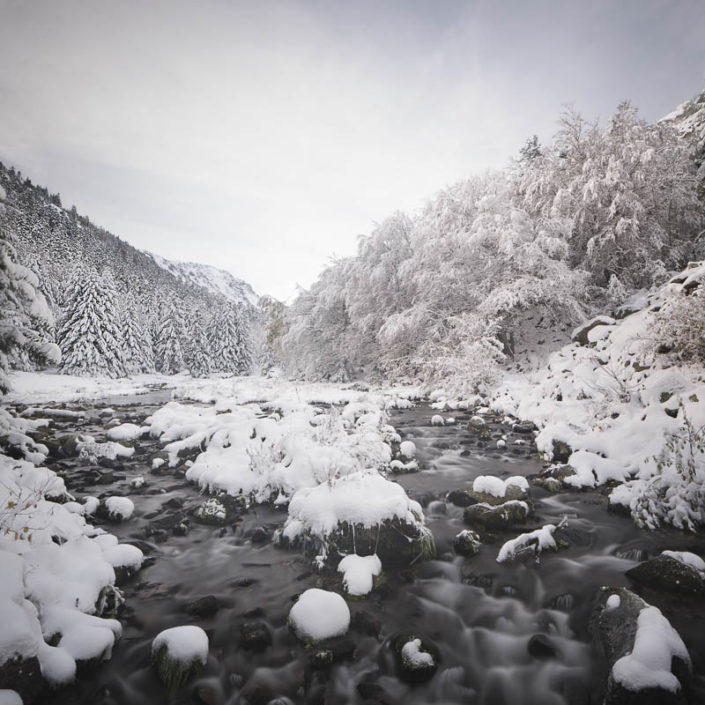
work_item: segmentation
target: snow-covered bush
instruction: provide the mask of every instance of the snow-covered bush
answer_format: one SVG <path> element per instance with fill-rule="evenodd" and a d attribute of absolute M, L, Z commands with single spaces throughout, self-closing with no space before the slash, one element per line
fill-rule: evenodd
<path fill-rule="evenodd" d="M 650 333 L 658 349 L 668 351 L 684 361 L 705 363 L 705 285 L 699 285 L 689 296 L 687 291 L 683 291 L 667 300 L 659 311 L 655 313 Z"/>
<path fill-rule="evenodd" d="M 696 428 L 683 411 L 684 423 L 678 432 L 670 433 L 661 453 L 649 461 L 655 468 L 654 476 L 650 480 L 637 485 L 638 489 L 631 503 L 631 511 L 637 523 L 650 528 L 656 528 L 662 523 L 671 524 L 681 529 L 694 530 L 705 523 L 705 426 Z"/>

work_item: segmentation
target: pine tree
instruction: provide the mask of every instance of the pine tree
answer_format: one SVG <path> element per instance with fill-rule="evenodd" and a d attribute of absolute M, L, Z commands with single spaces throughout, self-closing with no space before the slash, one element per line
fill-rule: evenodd
<path fill-rule="evenodd" d="M 125 360 L 125 367 L 128 374 L 135 374 L 153 372 L 154 368 L 153 342 L 148 328 L 143 322 L 139 307 L 133 297 L 128 294 L 123 297 L 120 305 L 123 336 L 123 344 Z"/>
<path fill-rule="evenodd" d="M 210 330 L 211 367 L 213 371 L 235 375 L 247 374 L 250 370 L 252 365 L 252 351 L 248 333 L 248 328 L 242 307 L 231 303 L 224 303 L 216 310 Z"/>
<path fill-rule="evenodd" d="M 249 375 L 252 371 L 254 358 L 252 340 L 250 329 L 251 327 L 245 309 L 242 305 L 237 304 L 235 307 L 235 315 L 237 335 L 237 348 L 238 352 L 237 375 Z"/>
<path fill-rule="evenodd" d="M 190 317 L 188 327 L 189 331 L 188 340 L 185 353 L 185 361 L 190 373 L 194 377 L 207 377 L 211 370 L 211 363 L 210 346 L 207 334 L 207 328 L 211 319 L 203 311 L 197 309 Z"/>
<path fill-rule="evenodd" d="M 186 369 L 183 353 L 182 339 L 184 327 L 183 321 L 178 304 L 172 300 L 162 302 L 160 309 L 160 316 L 157 336 L 155 343 L 156 370 L 165 374 L 176 374 Z"/>
<path fill-rule="evenodd" d="M 66 373 L 86 376 L 99 374 L 115 377 L 126 376 L 126 372 L 116 288 L 111 272 L 107 269 L 101 274 L 89 267 L 77 267 L 67 299 L 68 305 L 59 334 L 59 344 L 62 354 L 61 370 Z"/>

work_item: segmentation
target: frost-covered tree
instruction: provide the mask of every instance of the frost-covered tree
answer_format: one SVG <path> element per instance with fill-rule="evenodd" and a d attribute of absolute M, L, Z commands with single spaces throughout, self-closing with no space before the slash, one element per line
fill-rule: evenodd
<path fill-rule="evenodd" d="M 224 302 L 215 311 L 209 331 L 212 371 L 234 375 L 248 374 L 251 370 L 253 359 L 253 353 L 248 331 L 248 326 L 243 307 L 229 302 Z"/>
<path fill-rule="evenodd" d="M 161 301 L 158 328 L 155 343 L 155 361 L 157 370 L 165 374 L 176 374 L 186 369 L 186 364 L 184 359 L 182 342 L 184 327 L 181 311 L 177 301 L 170 299 Z"/>
<path fill-rule="evenodd" d="M 0 396 L 9 390 L 8 369 L 8 358 L 22 351 L 27 353 L 35 359 L 49 363 L 59 363 L 60 353 L 57 346 L 47 341 L 41 332 L 53 327 L 53 317 L 39 289 L 39 280 L 33 272 L 17 263 L 10 235 L 4 224 L 6 192 L 0 184 Z"/>
<path fill-rule="evenodd" d="M 135 374 L 153 372 L 155 368 L 153 349 L 153 343 L 149 329 L 145 324 L 139 307 L 133 296 L 126 294 L 122 298 L 120 305 L 120 314 L 125 367 L 127 374 Z"/>
<path fill-rule="evenodd" d="M 333 262 L 307 291 L 301 291 L 288 312 L 280 347 L 288 372 L 310 378 L 345 379 L 356 376 L 410 377 L 464 391 L 490 382 L 502 361 L 539 345 L 550 329 L 552 346 L 565 341 L 571 328 L 595 307 L 617 303 L 637 288 L 652 284 L 687 257 L 704 222 L 695 192 L 694 168 L 689 158 L 689 148 L 668 125 L 646 125 L 628 104 L 622 104 L 604 130 L 586 122 L 574 111 L 564 114 L 554 144 L 541 147 L 536 139 L 530 140 L 510 168 L 456 184 L 439 193 L 416 218 L 397 214 L 360 240 L 356 256 Z"/>
<path fill-rule="evenodd" d="M 203 310 L 195 310 L 189 317 L 187 327 L 188 331 L 187 342 L 185 349 L 185 363 L 192 377 L 206 377 L 211 371 L 211 358 L 210 343 L 207 332 L 211 322 L 211 317 Z"/>
<path fill-rule="evenodd" d="M 117 377 L 125 376 L 126 372 L 116 288 L 110 271 L 106 269 L 101 275 L 90 266 L 78 266 L 74 273 L 71 287 L 66 298 L 68 305 L 64 313 L 58 339 L 62 354 L 61 369 L 64 373 L 80 375 L 102 375 Z"/>

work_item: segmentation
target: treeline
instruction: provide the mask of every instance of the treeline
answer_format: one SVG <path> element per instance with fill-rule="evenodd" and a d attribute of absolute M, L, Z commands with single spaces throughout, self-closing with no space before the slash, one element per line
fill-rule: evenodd
<path fill-rule="evenodd" d="M 646 124 L 628 103 L 623 103 L 603 129 L 570 111 L 563 115 L 553 144 L 544 146 L 531 138 L 506 170 L 460 182 L 439 193 L 417 217 L 396 213 L 360 241 L 357 256 L 339 260 L 325 270 L 310 289 L 301 293 L 288 312 L 285 329 L 278 341 L 278 353 L 291 373 L 313 379 L 410 378 L 468 394 L 494 381 L 500 367 L 520 348 L 542 343 L 548 332 L 564 333 L 593 310 L 619 305 L 630 292 L 659 283 L 690 259 L 705 256 L 697 238 L 705 223 L 696 188 L 697 178 L 692 146 L 671 124 Z"/>
<path fill-rule="evenodd" d="M 33 184 L 20 173 L 0 165 L 0 187 L 4 188 L 5 206 L 0 222 L 0 233 L 10 261 L 24 267 L 48 312 L 26 329 L 34 344 L 9 346 L 4 364 L 31 370 L 40 356 L 33 353 L 55 342 L 62 351 L 61 371 L 72 374 L 121 376 L 141 372 L 157 371 L 170 374 L 187 370 L 198 377 L 213 372 L 247 374 L 257 363 L 263 318 L 260 310 L 245 299 L 236 301 L 183 280 L 159 266 L 149 254 L 141 252 L 78 214 L 75 208 L 63 210 L 59 196 Z M 22 307 L 12 304 L 6 311 L 18 310 Z"/>

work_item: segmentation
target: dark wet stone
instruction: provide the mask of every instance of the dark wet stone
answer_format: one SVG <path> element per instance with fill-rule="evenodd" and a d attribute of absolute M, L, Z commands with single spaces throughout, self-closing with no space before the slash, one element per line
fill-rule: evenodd
<path fill-rule="evenodd" d="M 357 632 L 377 638 L 381 630 L 381 621 L 370 613 L 364 610 L 360 610 L 353 614 L 351 620 L 351 628 Z"/>
<path fill-rule="evenodd" d="M 101 467 L 95 474 L 95 481 L 99 484 L 111 484 L 115 479 L 113 470 L 109 468 Z"/>
<path fill-rule="evenodd" d="M 252 532 L 250 538 L 251 542 L 256 545 L 261 545 L 267 543 L 270 539 L 270 532 L 264 527 L 256 527 Z"/>
<path fill-rule="evenodd" d="M 26 705 L 34 701 L 38 696 L 42 688 L 43 682 L 37 657 L 24 658 L 16 657 L 8 660 L 0 666 L 0 690 L 6 689 L 16 691 Z"/>
<path fill-rule="evenodd" d="M 112 585 L 107 585 L 102 588 L 95 606 L 96 616 L 107 618 L 118 618 L 125 606 L 125 597 L 120 589 Z"/>
<path fill-rule="evenodd" d="M 546 660 L 556 658 L 559 654 L 558 650 L 551 639 L 544 634 L 534 634 L 529 640 L 527 646 L 528 653 L 534 658 L 542 660 Z"/>
<path fill-rule="evenodd" d="M 183 521 L 173 527 L 172 532 L 176 536 L 185 536 L 190 532 L 190 527 L 187 521 Z"/>
<path fill-rule="evenodd" d="M 530 434 L 537 429 L 536 425 L 530 421 L 521 421 L 512 425 L 512 429 L 515 433 L 524 434 Z"/>
<path fill-rule="evenodd" d="M 447 501 L 459 507 L 467 507 L 478 502 L 478 500 L 474 497 L 465 489 L 450 491 L 447 496 Z"/>
<path fill-rule="evenodd" d="M 221 606 L 220 601 L 213 595 L 207 595 L 186 604 L 184 607 L 185 612 L 193 616 L 204 618 L 212 616 L 217 613 Z"/>
<path fill-rule="evenodd" d="M 705 581 L 695 569 L 668 555 L 659 555 L 627 571 L 626 575 L 632 580 L 640 584 L 654 589 L 683 594 L 701 598 L 705 596 Z"/>
<path fill-rule="evenodd" d="M 463 583 L 477 587 L 487 591 L 491 590 L 495 580 L 495 574 L 469 574 L 463 576 L 462 581 Z"/>
<path fill-rule="evenodd" d="M 552 462 L 557 463 L 567 463 L 573 451 L 569 445 L 563 441 L 554 439 L 552 446 Z"/>
<path fill-rule="evenodd" d="M 261 607 L 256 607 L 244 613 L 243 616 L 247 619 L 257 619 L 265 617 L 265 610 Z"/>
<path fill-rule="evenodd" d="M 104 457 L 100 457 L 97 461 L 98 465 L 104 468 L 111 469 L 117 469 L 122 467 L 121 463 L 115 459 Z"/>
<path fill-rule="evenodd" d="M 244 577 L 242 578 L 238 578 L 231 582 L 230 585 L 235 588 L 245 588 L 257 583 L 257 579 L 252 578 L 248 577 Z"/>
<path fill-rule="evenodd" d="M 355 650 L 355 644 L 351 639 L 345 638 L 341 638 L 326 642 L 325 645 L 317 645 L 311 653 L 309 657 L 309 663 L 313 668 L 322 669 L 353 657 Z"/>
<path fill-rule="evenodd" d="M 357 692 L 362 699 L 366 703 L 378 705 L 396 705 L 397 701 L 380 685 L 374 682 L 363 682 L 357 685 Z"/>
<path fill-rule="evenodd" d="M 271 631 L 265 622 L 259 621 L 249 621 L 240 625 L 240 645 L 244 648 L 256 652 L 262 651 L 272 644 L 272 635 Z"/>
<path fill-rule="evenodd" d="M 164 503 L 164 507 L 175 509 L 179 509 L 183 507 L 184 503 L 184 499 L 180 497 L 172 497 L 168 501 Z"/>

